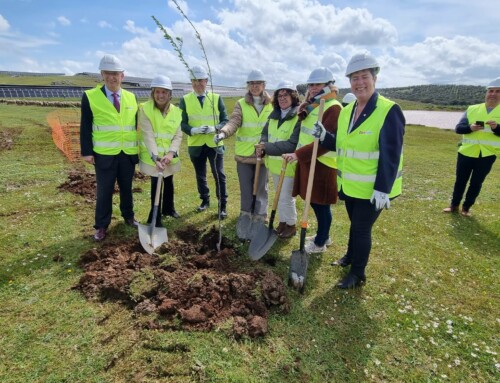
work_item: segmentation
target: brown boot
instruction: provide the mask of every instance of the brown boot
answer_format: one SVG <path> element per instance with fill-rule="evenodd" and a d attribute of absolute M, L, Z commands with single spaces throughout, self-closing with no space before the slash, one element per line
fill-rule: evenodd
<path fill-rule="evenodd" d="M 277 225 L 276 232 L 279 237 L 281 233 L 285 228 L 286 226 L 286 222 L 279 222 L 278 227 Z"/>
<path fill-rule="evenodd" d="M 296 235 L 296 226 L 294 225 L 286 225 L 286 226 L 281 232 L 279 235 L 280 238 L 290 238 Z"/>
<path fill-rule="evenodd" d="M 458 206 L 449 205 L 451 206 L 448 207 L 443 209 L 443 212 L 446 213 L 450 213 L 457 212 L 458 210 Z"/>

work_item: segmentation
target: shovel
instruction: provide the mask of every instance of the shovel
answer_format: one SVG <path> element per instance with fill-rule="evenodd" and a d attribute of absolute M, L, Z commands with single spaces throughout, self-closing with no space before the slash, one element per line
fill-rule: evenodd
<path fill-rule="evenodd" d="M 306 278 L 309 261 L 309 255 L 304 251 L 305 240 L 308 224 L 308 214 L 314 178 L 319 139 L 315 137 L 313 144 L 313 148 L 306 192 L 306 198 L 304 204 L 304 210 L 301 221 L 300 244 L 299 250 L 292 251 L 288 282 L 289 286 L 292 286 L 297 289 L 300 293 L 304 292 Z M 324 109 L 324 99 L 321 99 L 318 114 L 318 121 L 321 122 Z"/>
<path fill-rule="evenodd" d="M 163 174 L 161 171 L 158 175 L 158 179 L 155 196 L 153 210 L 152 219 L 150 225 L 138 224 L 138 230 L 140 242 L 142 246 L 146 251 L 147 253 L 152 254 L 157 247 L 168 241 L 167 229 L 163 227 L 156 227 L 156 221 L 157 217 L 162 184 L 163 180 Z"/>
<path fill-rule="evenodd" d="M 261 158 L 257 156 L 257 160 L 256 167 L 254 177 L 253 190 L 251 210 L 250 214 L 245 212 L 242 212 L 237 223 L 236 230 L 237 228 L 237 235 L 240 240 L 251 240 L 256 228 L 257 223 L 255 219 L 254 214 L 256 202 L 256 197 L 261 164 Z M 254 226 L 253 231 L 252 226 Z"/>
<path fill-rule="evenodd" d="M 277 237 L 276 231 L 274 230 L 273 225 L 277 207 L 285 174 L 287 163 L 285 157 L 282 162 L 282 166 L 279 181 L 276 190 L 269 222 L 269 227 L 266 227 L 264 223 L 260 222 L 257 227 L 256 232 L 251 241 L 249 247 L 249 257 L 253 260 L 258 260 L 263 257 L 276 241 Z"/>

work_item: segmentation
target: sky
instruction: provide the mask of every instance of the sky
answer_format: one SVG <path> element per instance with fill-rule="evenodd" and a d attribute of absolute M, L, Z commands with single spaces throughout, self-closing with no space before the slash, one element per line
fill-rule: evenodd
<path fill-rule="evenodd" d="M 84 72 L 97 73 L 99 61 L 105 53 L 117 55 L 125 68 L 125 75 L 150 78 L 158 74 L 167 75 L 172 81 L 189 82 L 189 74 L 177 53 L 153 20 L 153 15 L 172 37 L 182 39 L 182 56 L 188 65 L 209 65 L 213 85 L 243 87 L 251 69 L 262 69 L 270 89 L 283 80 L 305 83 L 310 72 L 317 67 L 325 66 L 331 68 L 339 88 L 350 87 L 345 72 L 348 61 L 355 53 L 368 52 L 377 58 L 381 68 L 377 81 L 378 88 L 433 84 L 486 85 L 500 75 L 500 14 L 491 0 L 376 0 L 367 1 L 349 0 L 176 0 L 188 19 L 183 17 L 172 0 L 0 0 L 0 70 L 73 74 Z M 200 35 L 198 40 L 193 25 Z M 205 59 L 201 45 L 206 53 Z"/>

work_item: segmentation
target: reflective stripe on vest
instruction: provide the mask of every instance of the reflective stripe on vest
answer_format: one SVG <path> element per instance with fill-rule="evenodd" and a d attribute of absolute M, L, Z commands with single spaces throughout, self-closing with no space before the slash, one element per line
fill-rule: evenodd
<path fill-rule="evenodd" d="M 143 111 L 148 118 L 152 126 L 159 157 L 165 156 L 169 151 L 173 137 L 177 131 L 182 120 L 182 111 L 176 106 L 171 104 L 169 107 L 168 113 L 164 116 L 158 108 L 154 107 L 154 102 L 150 100 L 141 105 Z M 141 130 L 139 133 L 139 157 L 141 161 L 151 166 L 155 166 L 155 164 L 151 158 L 152 153 L 149 153 L 143 139 Z M 179 158 L 177 157 L 172 159 L 171 163 L 172 165 L 178 162 Z"/>
<path fill-rule="evenodd" d="M 278 129 L 278 119 L 269 119 L 268 128 L 268 142 L 273 143 L 284 141 L 288 141 L 293 132 L 298 119 L 297 114 L 294 118 L 283 121 L 283 122 Z M 280 156 L 271 156 L 267 155 L 264 157 L 266 166 L 272 174 L 280 175 L 283 158 Z M 294 177 L 297 162 L 288 163 L 284 176 L 290 177 Z"/>
<path fill-rule="evenodd" d="M 495 135 L 489 126 L 485 124 L 485 128 L 471 133 L 462 135 L 462 139 L 461 144 L 458 150 L 460 154 L 470 157 L 478 158 L 480 154 L 484 157 L 494 155 L 500 155 L 500 136 Z M 486 121 L 493 120 L 500 124 L 500 105 L 498 105 L 488 114 L 485 103 L 473 105 L 468 107 L 466 114 L 469 124 L 475 123 L 477 121 Z"/>
<path fill-rule="evenodd" d="M 255 152 L 254 144 L 259 143 L 263 127 L 267 121 L 270 113 L 272 112 L 272 104 L 270 103 L 264 105 L 259 115 L 254 106 L 246 103 L 244 98 L 237 101 L 240 104 L 242 112 L 242 124 L 238 129 L 236 135 L 235 154 L 239 156 L 252 156 Z"/>
<path fill-rule="evenodd" d="M 118 154 L 122 151 L 130 156 L 138 153 L 136 124 L 137 102 L 134 94 L 123 89 L 121 91 L 120 112 L 118 112 L 112 103 L 108 99 L 99 85 L 95 88 L 85 91 L 93 114 L 92 137 L 94 152 L 104 155 L 114 155 Z"/>
<path fill-rule="evenodd" d="M 319 107 L 315 107 L 301 123 L 300 133 L 299 137 L 299 141 L 296 150 L 311 143 L 314 141 L 314 137 L 312 133 L 314 129 L 314 123 L 317 123 L 318 117 Z M 324 154 L 318 157 L 318 161 L 331 168 L 337 168 L 337 161 L 336 159 L 337 155 L 334 151 L 329 151 Z M 334 99 L 330 99 L 325 102 L 324 111 L 335 105 L 342 107 L 342 106 L 338 101 Z"/>
<path fill-rule="evenodd" d="M 188 123 L 191 127 L 196 128 L 203 126 L 212 126 L 216 125 L 220 122 L 218 106 L 219 102 L 219 94 L 207 93 L 206 92 L 202 108 L 196 94 L 192 92 L 183 97 L 185 102 L 186 112 L 188 119 Z M 215 133 L 210 134 L 201 134 L 188 136 L 188 146 L 201 146 L 206 145 L 210 147 L 222 146 L 224 141 L 220 141 L 217 146 L 213 140 Z"/>
<path fill-rule="evenodd" d="M 351 116 L 353 111 L 354 103 L 349 104 L 341 112 L 339 118 L 336 145 L 337 143 L 338 188 L 351 197 L 365 199 L 370 199 L 373 192 L 378 169 L 379 154 L 379 141 L 380 133 L 386 117 L 394 103 L 379 94 L 376 107 L 370 116 L 355 130 L 350 133 L 348 131 Z M 394 197 L 401 194 L 402 184 L 402 175 L 403 155 L 401 155 L 398 172 L 388 197 Z"/>

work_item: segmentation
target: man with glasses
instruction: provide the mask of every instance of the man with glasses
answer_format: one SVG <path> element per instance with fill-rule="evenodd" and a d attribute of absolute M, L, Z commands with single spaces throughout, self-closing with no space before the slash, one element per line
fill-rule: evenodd
<path fill-rule="evenodd" d="M 95 167 L 97 191 L 96 196 L 95 221 L 94 227 L 96 231 L 93 238 L 97 241 L 101 241 L 105 238 L 107 229 L 111 221 L 112 213 L 112 199 L 116 182 L 118 183 L 120 195 L 120 210 L 126 224 L 137 228 L 137 222 L 134 217 L 132 190 L 132 182 L 138 158 L 136 119 L 138 107 L 135 95 L 121 88 L 121 84 L 124 77 L 124 70 L 119 60 L 114 55 L 105 55 L 100 62 L 99 68 L 105 84 L 84 92 L 81 103 L 80 143 L 82 159 Z"/>
<path fill-rule="evenodd" d="M 227 204 L 226 177 L 223 163 L 224 145 L 222 141 L 214 142 L 214 136 L 219 126 L 227 123 L 227 113 L 222 98 L 217 94 L 206 91 L 209 75 L 203 66 L 193 66 L 190 71 L 191 82 L 193 91 L 183 96 L 180 100 L 179 107 L 182 111 L 182 119 L 181 128 L 184 133 L 188 135 L 188 151 L 195 170 L 198 191 L 201 203 L 197 210 L 198 212 L 205 211 L 210 205 L 210 191 L 208 187 L 206 175 L 206 163 L 208 158 L 216 185 L 216 195 L 219 201 L 218 217 L 224 220 L 227 216 Z"/>

